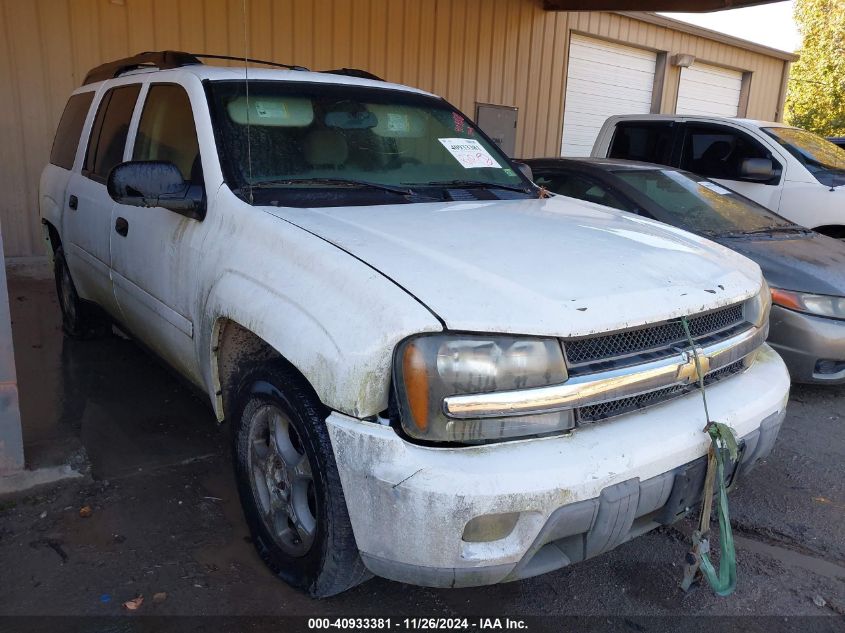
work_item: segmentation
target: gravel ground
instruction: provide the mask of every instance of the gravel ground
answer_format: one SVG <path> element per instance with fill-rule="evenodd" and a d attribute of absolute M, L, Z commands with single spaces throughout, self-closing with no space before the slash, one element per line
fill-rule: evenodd
<path fill-rule="evenodd" d="M 772 456 L 739 484 L 730 501 L 737 541 L 739 578 L 736 594 L 722 599 L 703 587 L 683 596 L 678 589 L 692 520 L 647 534 L 593 560 L 533 579 L 494 587 L 451 590 L 421 588 L 375 579 L 335 598 L 316 602 L 281 583 L 264 567 L 250 543 L 235 491 L 225 429 L 217 429 L 206 405 L 135 344 L 119 336 L 80 344 L 62 339 L 51 288 L 48 282 L 12 279 L 11 294 L 27 458 L 32 468 L 72 456 L 89 465 L 87 477 L 0 500 L 0 615 L 110 616 L 129 613 L 122 603 L 143 594 L 145 600 L 136 615 L 275 616 L 285 615 L 370 616 L 601 616 L 582 625 L 624 622 L 621 630 L 669 630 L 684 621 L 686 630 L 694 628 L 683 616 L 732 616 L 724 620 L 698 618 L 710 628 L 774 631 L 785 622 L 801 630 L 845 630 L 845 388 L 794 387 L 784 427 Z M 735 616 L 778 616 L 768 620 L 739 619 Z M 83 506 L 91 507 L 90 517 L 79 516 Z"/>

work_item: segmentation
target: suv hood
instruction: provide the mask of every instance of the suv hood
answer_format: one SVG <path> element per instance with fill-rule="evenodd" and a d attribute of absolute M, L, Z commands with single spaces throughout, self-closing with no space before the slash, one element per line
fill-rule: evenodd
<path fill-rule="evenodd" d="M 324 208 L 269 208 L 265 210 L 338 246 L 396 282 L 432 310 L 450 329 L 570 337 L 637 326 L 728 305 L 757 293 L 762 275 L 756 263 L 691 233 L 633 215 L 570 199 L 552 198 L 539 200 L 427 203 L 392 205 Z"/>

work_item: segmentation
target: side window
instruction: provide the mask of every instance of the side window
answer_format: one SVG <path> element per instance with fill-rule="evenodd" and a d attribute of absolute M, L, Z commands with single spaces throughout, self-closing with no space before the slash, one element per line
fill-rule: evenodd
<path fill-rule="evenodd" d="M 562 195 L 622 210 L 630 210 L 628 205 L 611 192 L 604 185 L 585 177 L 569 172 L 560 172 L 548 173 L 540 172 L 535 176 L 534 183 L 544 187 L 553 192 Z"/>
<path fill-rule="evenodd" d="M 139 83 L 112 89 L 104 95 L 98 110 L 89 141 L 83 173 L 90 178 L 104 183 L 111 170 L 122 161 L 130 122 L 140 90 Z"/>
<path fill-rule="evenodd" d="M 670 122 L 635 122 L 630 123 L 622 122 L 617 125 L 607 157 L 640 161 L 668 165 L 670 164 L 674 133 L 674 125 Z"/>
<path fill-rule="evenodd" d="M 197 184 L 202 183 L 202 173 L 197 136 L 189 97 L 181 86 L 170 84 L 158 84 L 150 87 L 139 125 L 133 153 L 133 160 L 146 161 L 166 161 L 174 163 L 180 170 L 185 180 Z"/>
<path fill-rule="evenodd" d="M 734 180 L 745 180 L 741 174 L 741 168 L 744 160 L 754 158 L 768 159 L 772 161 L 777 176 L 771 180 L 761 184 L 777 184 L 781 167 L 772 154 L 759 142 L 742 132 L 728 127 L 709 125 L 688 125 L 686 130 L 680 168 L 711 178 Z"/>
<path fill-rule="evenodd" d="M 79 145 L 81 132 L 95 93 L 91 91 L 71 96 L 64 110 L 56 132 L 51 152 L 50 162 L 55 165 L 70 170 L 73 166 L 77 149 Z"/>

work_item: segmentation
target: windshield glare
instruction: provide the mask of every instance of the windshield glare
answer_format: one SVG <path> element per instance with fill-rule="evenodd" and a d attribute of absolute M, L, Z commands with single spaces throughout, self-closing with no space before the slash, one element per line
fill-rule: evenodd
<path fill-rule="evenodd" d="M 800 161 L 822 184 L 830 186 L 837 186 L 845 183 L 845 150 L 818 135 L 802 129 L 785 127 L 770 127 L 763 130 Z"/>
<path fill-rule="evenodd" d="M 424 186 L 428 183 L 450 181 L 473 181 L 528 189 L 528 183 L 511 168 L 506 158 L 498 148 L 480 136 L 474 125 L 439 98 L 388 89 L 360 88 L 354 86 L 282 81 L 250 81 L 248 100 L 243 82 L 212 82 L 210 90 L 219 143 L 232 187 L 269 186 L 276 180 L 279 187 L 292 187 L 283 181 L 297 180 L 293 187 L 332 188 L 343 187 L 343 182 L 307 182 L 311 179 L 336 179 L 405 187 Z"/>
<path fill-rule="evenodd" d="M 616 176 L 658 205 L 659 212 L 652 212 L 656 219 L 692 232 L 711 234 L 722 234 L 758 231 L 772 227 L 790 227 L 791 223 L 750 200 L 705 178 L 688 173 L 669 170 L 628 170 L 616 172 Z"/>

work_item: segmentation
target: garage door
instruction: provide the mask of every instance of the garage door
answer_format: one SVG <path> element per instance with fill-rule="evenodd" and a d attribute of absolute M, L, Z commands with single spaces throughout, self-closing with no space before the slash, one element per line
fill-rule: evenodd
<path fill-rule="evenodd" d="M 610 115 L 625 114 L 645 114 L 650 112 L 656 63 L 656 53 L 573 34 L 570 41 L 569 57 L 564 108 L 564 121 L 561 154 L 567 156 L 588 156 L 602 124 Z"/>
<path fill-rule="evenodd" d="M 696 63 L 681 70 L 676 112 L 678 114 L 709 115 L 732 117 L 737 117 L 742 83 L 742 73 L 709 65 Z"/>

